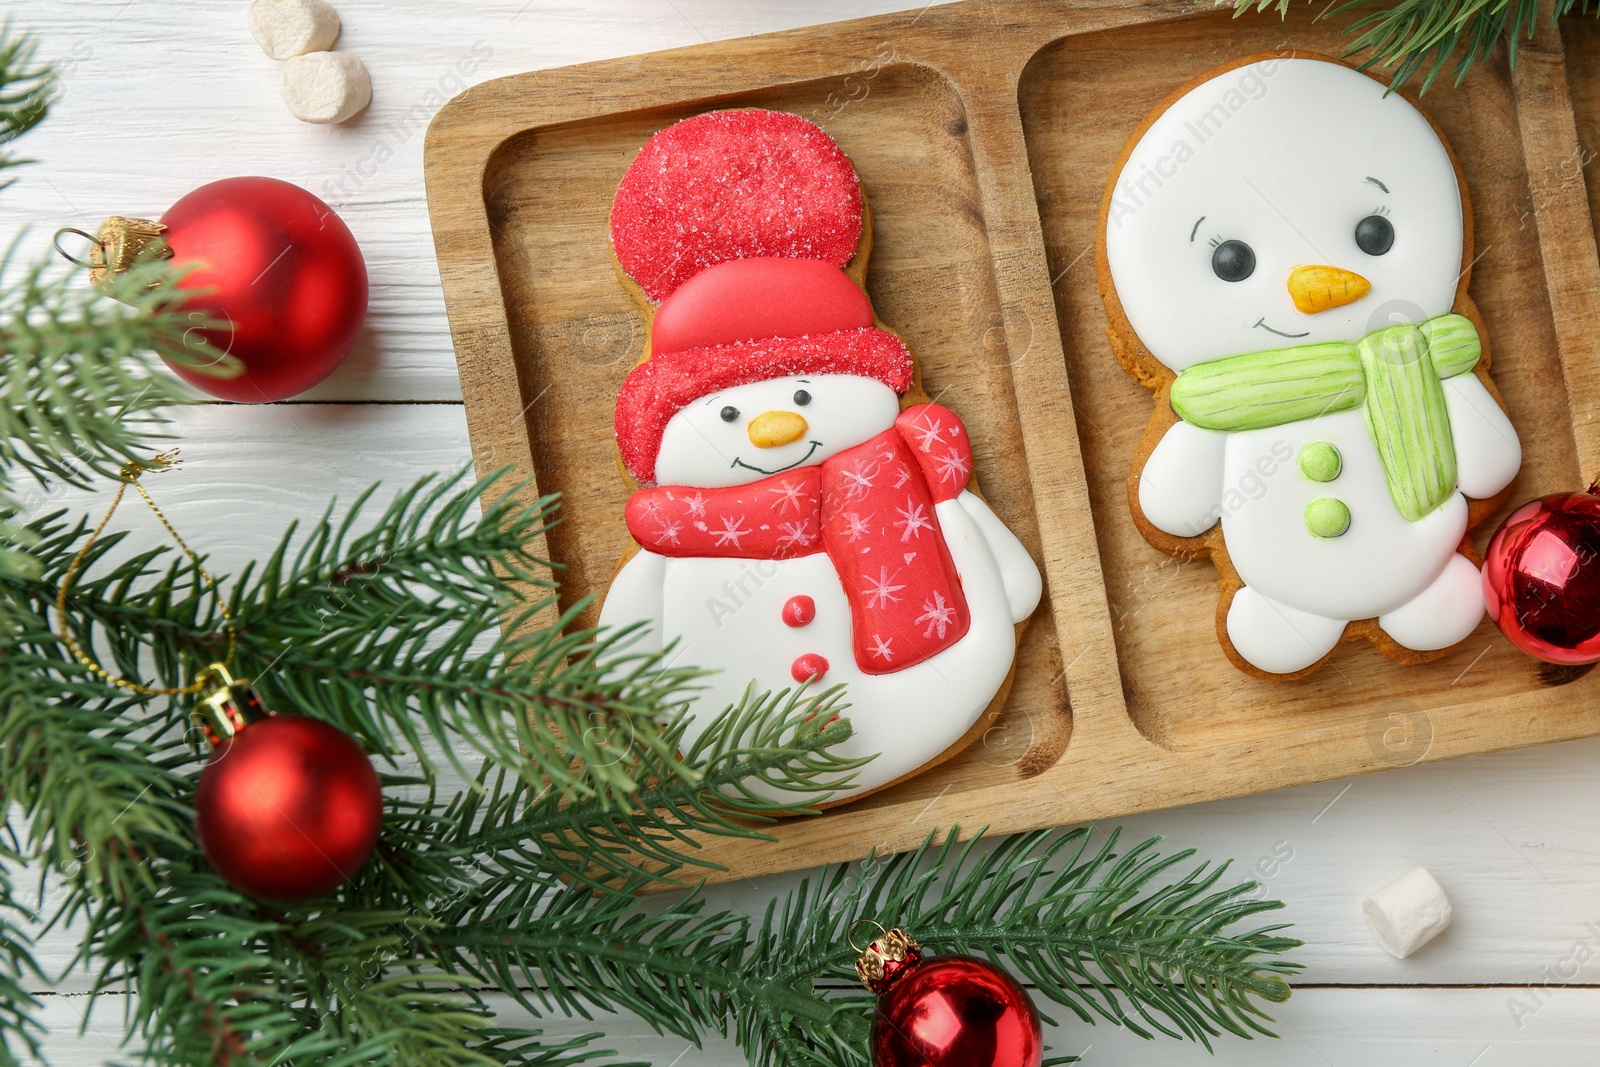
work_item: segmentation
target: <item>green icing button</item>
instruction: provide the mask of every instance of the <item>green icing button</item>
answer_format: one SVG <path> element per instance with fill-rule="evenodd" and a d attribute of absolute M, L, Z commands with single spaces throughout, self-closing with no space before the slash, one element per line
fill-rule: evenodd
<path fill-rule="evenodd" d="M 1325 442 L 1315 442 L 1301 448 L 1298 455 L 1298 461 L 1301 471 L 1310 479 L 1317 482 L 1329 482 L 1338 477 L 1342 469 L 1342 459 L 1338 449 L 1332 444 Z"/>
<path fill-rule="evenodd" d="M 1305 524 L 1311 535 L 1322 538 L 1330 538 L 1340 536 L 1348 530 L 1350 523 L 1350 511 L 1344 502 L 1334 498 L 1318 498 L 1307 505 L 1303 514 Z"/>

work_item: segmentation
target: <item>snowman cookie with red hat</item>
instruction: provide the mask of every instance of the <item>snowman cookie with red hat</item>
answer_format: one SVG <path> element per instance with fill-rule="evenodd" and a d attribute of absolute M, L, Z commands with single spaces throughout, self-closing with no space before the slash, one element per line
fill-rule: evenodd
<path fill-rule="evenodd" d="M 836 800 L 884 787 L 946 757 L 980 734 L 1005 700 L 1021 629 L 1042 595 L 1040 572 L 1026 549 L 971 487 L 973 452 L 965 427 L 953 411 L 922 400 L 913 356 L 901 338 L 878 323 L 862 285 L 870 243 L 870 213 L 851 162 L 827 133 L 798 115 L 736 109 L 691 117 L 653 135 L 626 172 L 612 205 L 611 238 L 619 270 L 650 321 L 648 350 L 620 387 L 614 422 L 623 465 L 640 486 L 625 506 L 626 525 L 639 548 L 620 565 L 601 608 L 602 626 L 640 625 L 634 649 L 675 648 L 675 661 L 712 671 L 693 698 L 690 738 L 748 692 L 843 685 L 853 732 L 841 754 L 875 757 Z"/>

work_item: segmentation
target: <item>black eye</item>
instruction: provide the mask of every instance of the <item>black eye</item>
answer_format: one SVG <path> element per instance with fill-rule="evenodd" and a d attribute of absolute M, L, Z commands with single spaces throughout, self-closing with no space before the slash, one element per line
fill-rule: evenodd
<path fill-rule="evenodd" d="M 1256 260 L 1253 250 L 1246 243 L 1236 240 L 1227 240 L 1218 245 L 1214 251 L 1212 259 L 1212 268 L 1217 277 L 1227 282 L 1240 282 L 1251 276 L 1256 266 Z"/>
<path fill-rule="evenodd" d="M 740 411 L 732 405 L 721 408 L 720 415 L 723 421 L 731 423 L 739 417 Z"/>
<path fill-rule="evenodd" d="M 804 406 L 809 404 L 812 398 L 810 393 L 807 390 L 801 389 L 796 391 L 793 397 L 793 401 L 796 406 Z"/>
<path fill-rule="evenodd" d="M 1377 256 L 1383 255 L 1391 249 L 1395 238 L 1394 227 L 1387 217 L 1377 214 L 1368 216 L 1360 221 L 1355 230 L 1355 239 L 1359 248 L 1368 255 Z"/>

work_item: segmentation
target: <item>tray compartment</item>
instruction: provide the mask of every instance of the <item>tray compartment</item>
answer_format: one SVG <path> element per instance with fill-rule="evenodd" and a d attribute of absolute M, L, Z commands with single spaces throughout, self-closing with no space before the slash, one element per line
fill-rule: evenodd
<path fill-rule="evenodd" d="M 563 523 L 548 535 L 553 558 L 568 568 L 562 577 L 564 606 L 603 590 L 629 540 L 620 516 L 630 488 L 617 461 L 611 416 L 617 390 L 642 351 L 646 335 L 640 314 L 614 275 L 606 219 L 615 187 L 637 150 L 653 132 L 679 119 L 713 107 L 767 107 L 804 114 L 826 128 L 852 157 L 874 208 L 874 238 L 867 283 L 878 316 L 904 336 L 918 357 L 927 393 L 959 412 L 971 430 L 981 491 L 1033 552 L 1039 552 L 1038 522 L 1023 457 L 1005 339 L 963 103 L 951 84 L 931 68 L 898 62 L 841 76 L 528 130 L 502 143 L 486 167 L 485 199 L 539 490 L 564 494 Z M 1055 762 L 1071 731 L 1048 600 L 1026 630 L 1015 683 L 1004 713 L 985 739 L 939 768 L 863 803 L 880 803 L 1032 775 Z M 596 621 L 596 604 L 582 612 L 581 625 Z"/>
<path fill-rule="evenodd" d="M 1487 620 L 1454 653 L 1426 667 L 1398 667 L 1364 643 L 1342 648 L 1329 665 L 1305 680 L 1288 683 L 1254 680 L 1231 667 L 1215 635 L 1216 570 L 1208 560 L 1180 561 L 1148 546 L 1131 520 L 1126 489 L 1131 460 L 1153 404 L 1149 392 L 1126 376 L 1109 350 L 1105 314 L 1095 285 L 1093 252 L 1101 195 L 1126 138 L 1150 108 L 1186 81 L 1232 58 L 1286 46 L 1338 56 L 1348 40 L 1299 10 L 1286 21 L 1214 15 L 1064 38 L 1034 56 L 1020 82 L 1019 101 L 1054 290 L 1129 714 L 1145 737 L 1178 750 L 1257 742 L 1366 722 L 1380 706 L 1431 713 L 1462 702 L 1499 700 L 1547 685 L 1536 664 L 1511 648 Z M 1573 432 L 1563 415 L 1567 408 L 1510 76 L 1503 63 L 1482 64 L 1459 90 L 1441 81 L 1422 100 L 1460 158 L 1476 211 L 1476 260 L 1470 292 L 1488 323 L 1494 372 L 1525 446 L 1524 466 L 1509 495 L 1511 503 L 1575 484 L 1578 474 Z M 1507 504 L 1475 534 L 1479 547 L 1512 505 Z M 1062 121 L 1073 115 L 1095 115 L 1093 122 Z"/>

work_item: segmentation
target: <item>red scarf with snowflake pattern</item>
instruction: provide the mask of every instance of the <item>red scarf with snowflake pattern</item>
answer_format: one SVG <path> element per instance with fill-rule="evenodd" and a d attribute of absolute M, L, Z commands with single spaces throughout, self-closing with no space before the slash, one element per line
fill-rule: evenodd
<path fill-rule="evenodd" d="M 731 488 L 658 487 L 635 492 L 625 507 L 628 531 L 642 547 L 667 557 L 786 559 L 827 551 L 850 601 L 855 658 L 864 674 L 887 674 L 920 663 L 960 640 L 970 628 L 970 613 L 933 505 L 959 495 L 969 481 L 972 456 L 966 428 L 951 410 L 925 403 L 902 411 L 892 429 L 821 462 Z"/>

